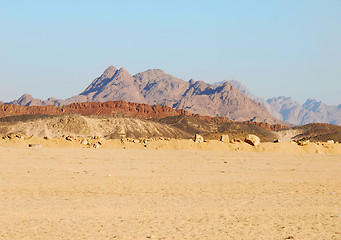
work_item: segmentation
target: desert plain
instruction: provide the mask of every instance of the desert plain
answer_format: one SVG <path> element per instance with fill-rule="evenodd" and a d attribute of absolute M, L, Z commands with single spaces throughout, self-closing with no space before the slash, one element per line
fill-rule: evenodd
<path fill-rule="evenodd" d="M 313 142 L 304 147 L 289 142 L 273 143 L 263 143 L 256 147 L 243 143 L 224 143 L 217 141 L 195 143 L 191 140 L 150 141 L 145 145 L 133 143 L 123 143 L 118 140 L 103 140 L 99 148 L 88 148 L 76 142 L 72 142 L 61 139 L 32 138 L 9 141 L 0 139 L 0 239 L 261 239 L 341 239 L 341 144 L 337 143 L 318 145 Z M 29 148 L 27 144 L 37 144 L 38 147 Z"/>

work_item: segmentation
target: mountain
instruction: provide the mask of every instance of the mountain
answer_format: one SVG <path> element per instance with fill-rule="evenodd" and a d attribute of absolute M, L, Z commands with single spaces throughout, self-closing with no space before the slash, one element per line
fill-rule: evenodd
<path fill-rule="evenodd" d="M 267 100 L 268 103 L 279 112 L 282 116 L 281 120 L 298 125 L 302 125 L 315 122 L 324 123 L 328 123 L 332 124 L 341 125 L 341 105 L 337 106 L 333 106 L 327 105 L 321 102 L 314 99 L 309 99 L 302 105 L 298 102 L 289 97 L 283 97 L 272 98 Z"/>
<path fill-rule="evenodd" d="M 17 100 L 9 104 L 28 106 L 44 106 L 49 105 L 60 106 L 78 102 L 104 102 L 109 101 L 122 100 L 130 102 L 143 103 L 151 105 L 155 104 L 168 106 L 177 109 L 184 109 L 191 113 L 212 116 L 220 116 L 239 121 L 252 121 L 272 123 L 284 123 L 270 115 L 264 106 L 252 100 L 230 83 L 226 82 L 216 86 L 200 81 L 189 80 L 189 82 L 182 80 L 170 75 L 159 69 L 151 69 L 137 74 L 133 76 L 124 68 L 117 69 L 113 66 L 109 66 L 99 78 L 97 78 L 80 94 L 64 100 L 60 100 L 52 98 L 43 101 L 26 94 Z"/>
<path fill-rule="evenodd" d="M 321 102 L 314 99 L 309 99 L 303 104 L 298 103 L 300 102 L 294 100 L 290 97 L 286 97 L 282 96 L 275 98 L 271 98 L 267 100 L 254 96 L 245 86 L 238 81 L 232 80 L 231 79 L 230 83 L 236 87 L 251 99 L 265 106 L 265 108 L 269 111 L 271 115 L 285 122 L 297 125 L 302 125 L 315 122 L 322 123 L 327 123 L 332 124 L 341 125 L 341 104 L 337 106 L 333 106 L 327 105 Z"/>

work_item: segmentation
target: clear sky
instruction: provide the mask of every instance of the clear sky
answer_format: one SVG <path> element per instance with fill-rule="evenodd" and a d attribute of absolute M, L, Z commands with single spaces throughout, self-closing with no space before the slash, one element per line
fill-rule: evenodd
<path fill-rule="evenodd" d="M 132 74 L 152 68 L 159 68 L 170 74 L 187 81 L 192 78 L 212 83 L 218 81 L 234 79 L 242 82 L 257 96 L 265 98 L 277 96 L 290 96 L 302 102 L 309 98 L 321 100 L 328 104 L 341 104 L 341 0 L 292 0 L 194 1 L 178 0 L 166 1 L 99 1 L 10 1 L 0 0 L 0 100 L 7 101 L 16 99 L 25 93 L 30 93 L 35 97 L 44 99 L 48 97 L 65 98 L 78 94 L 109 66 L 124 67 Z"/>

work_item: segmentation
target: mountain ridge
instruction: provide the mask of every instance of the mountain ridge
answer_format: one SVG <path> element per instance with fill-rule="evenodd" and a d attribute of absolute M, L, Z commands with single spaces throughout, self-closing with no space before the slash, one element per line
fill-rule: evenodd
<path fill-rule="evenodd" d="M 118 69 L 114 66 L 110 66 L 83 91 L 78 95 L 62 100 L 51 98 L 44 100 L 36 99 L 29 95 L 24 95 L 16 101 L 11 102 L 9 104 L 29 106 L 46 106 L 48 105 L 61 106 L 77 102 L 102 102 L 120 100 L 142 103 L 152 105 L 156 104 L 168 106 L 177 109 L 184 109 L 192 113 L 211 116 L 220 116 L 239 121 L 252 121 L 284 124 L 283 122 L 275 118 L 260 104 L 252 100 L 239 90 L 229 83 L 224 83 L 216 87 L 202 81 L 197 81 L 191 80 L 188 82 L 170 75 L 159 69 L 150 69 L 132 76 L 126 69 L 122 68 Z"/>
<path fill-rule="evenodd" d="M 266 100 L 258 97 L 252 94 L 246 87 L 246 86 L 235 80 L 230 80 L 231 84 L 232 84 L 253 100 L 260 103 L 265 106 L 271 115 L 285 122 L 297 125 L 303 125 L 315 122 L 322 123 L 326 123 L 338 125 L 341 125 L 341 104 L 336 106 L 324 104 L 323 102 L 315 99 L 309 98 L 302 104 L 290 97 L 282 96 L 270 98 Z"/>
<path fill-rule="evenodd" d="M 26 106 L 49 106 L 47 105 L 61 106 L 79 102 L 102 102 L 122 100 L 147 104 L 152 105 L 163 105 L 178 109 L 184 109 L 192 113 L 211 116 L 221 116 L 238 121 L 253 121 L 273 123 L 281 123 L 286 122 L 290 124 L 302 125 L 314 122 L 328 123 L 332 124 L 341 125 L 341 104 L 337 106 L 330 106 L 314 99 L 307 99 L 305 103 L 301 104 L 290 97 L 281 96 L 270 98 L 266 100 L 256 96 L 249 91 L 247 87 L 237 80 L 223 81 L 211 84 L 201 81 L 196 81 L 191 78 L 188 82 L 166 73 L 160 69 L 149 69 L 143 72 L 138 73 L 132 76 L 124 67 L 118 69 L 114 66 L 109 66 L 98 78 L 94 79 L 86 89 L 79 94 L 66 99 L 49 98 L 45 100 L 36 99 L 29 94 L 25 94 L 17 100 L 5 104 L 10 104 Z"/>

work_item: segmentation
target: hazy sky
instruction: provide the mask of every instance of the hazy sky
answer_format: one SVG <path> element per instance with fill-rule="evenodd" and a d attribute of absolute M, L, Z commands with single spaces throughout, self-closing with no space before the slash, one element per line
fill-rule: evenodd
<path fill-rule="evenodd" d="M 159 1 L 99 1 L 0 1 L 0 100 L 7 101 L 16 99 L 26 92 L 36 97 L 45 99 L 49 97 L 66 98 L 81 92 L 110 65 L 124 67 L 132 74 L 152 68 L 159 68 L 170 74 L 187 81 L 191 78 L 212 83 L 218 81 L 234 79 L 243 82 L 255 95 L 265 98 L 284 95 L 289 96 L 302 102 L 309 98 L 314 98 L 333 105 L 341 103 L 341 0 L 302 0 L 198 1 Z"/>

